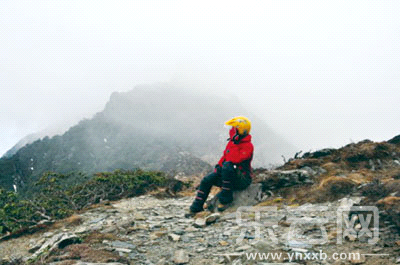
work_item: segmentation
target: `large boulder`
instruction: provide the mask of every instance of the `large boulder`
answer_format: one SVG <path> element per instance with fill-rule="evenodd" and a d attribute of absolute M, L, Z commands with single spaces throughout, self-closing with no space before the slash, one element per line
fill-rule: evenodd
<path fill-rule="evenodd" d="M 234 199 L 231 205 L 232 208 L 236 208 L 242 206 L 251 206 L 255 205 L 263 200 L 264 196 L 266 196 L 262 191 L 262 184 L 260 183 L 256 183 L 252 184 L 247 188 L 243 190 L 239 191 L 234 191 L 233 196 Z M 212 212 L 216 210 L 217 206 L 218 200 L 217 196 L 214 196 L 213 198 L 206 202 L 208 210 L 212 211 Z"/>

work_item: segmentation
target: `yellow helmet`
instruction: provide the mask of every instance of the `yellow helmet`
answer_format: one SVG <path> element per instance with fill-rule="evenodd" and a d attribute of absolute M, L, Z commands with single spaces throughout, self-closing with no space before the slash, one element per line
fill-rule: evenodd
<path fill-rule="evenodd" d="M 236 128 L 239 135 L 246 135 L 250 133 L 251 125 L 251 123 L 249 119 L 245 117 L 241 116 L 240 116 L 232 118 L 232 119 L 225 122 L 225 125 L 231 126 Z"/>

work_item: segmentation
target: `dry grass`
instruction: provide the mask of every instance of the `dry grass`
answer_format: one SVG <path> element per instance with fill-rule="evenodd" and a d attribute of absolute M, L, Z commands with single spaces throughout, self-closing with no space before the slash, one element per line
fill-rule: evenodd
<path fill-rule="evenodd" d="M 400 180 L 395 179 L 397 180 L 393 180 L 385 182 L 384 185 L 385 187 L 389 193 L 397 193 L 396 196 L 400 196 Z"/>
<path fill-rule="evenodd" d="M 103 250 L 94 249 L 88 244 L 80 244 L 78 245 L 72 245 L 68 246 L 65 250 L 71 258 L 72 259 L 78 259 L 82 260 L 80 261 L 101 263 L 116 262 L 120 261 L 121 259 L 117 253 L 115 253 Z"/>
<path fill-rule="evenodd" d="M 284 188 L 279 190 L 280 197 L 270 198 L 265 201 L 260 203 L 259 206 L 269 206 L 273 205 L 277 206 L 284 205 L 290 205 L 308 203 L 320 203 L 339 199 L 351 193 L 356 186 L 358 186 L 358 182 L 348 178 L 335 176 L 328 176 L 330 177 L 321 178 L 320 182 L 315 183 L 313 186 L 301 186 Z M 361 177 L 353 176 L 356 180 Z"/>
<path fill-rule="evenodd" d="M 186 189 L 188 190 L 181 191 L 176 194 L 179 196 L 192 196 L 194 198 L 196 194 L 196 191 L 194 190 Z"/>
<path fill-rule="evenodd" d="M 321 167 L 327 171 L 326 175 L 336 175 L 340 172 L 338 172 L 340 169 L 340 165 L 336 163 L 330 162 L 323 164 Z"/>
<path fill-rule="evenodd" d="M 64 223 L 66 227 L 71 226 L 75 226 L 79 225 L 83 223 L 83 220 L 81 216 L 77 215 L 73 215 L 63 220 Z"/>
<path fill-rule="evenodd" d="M 352 181 L 358 185 L 370 182 L 372 181 L 373 177 L 374 176 L 370 175 L 365 176 L 364 174 L 360 173 L 352 173 L 348 175 L 347 174 L 347 178 Z"/>
<path fill-rule="evenodd" d="M 345 194 L 351 192 L 351 190 L 355 187 L 357 183 L 353 180 L 345 177 L 332 176 L 326 178 L 322 180 L 319 186 L 319 189 L 323 192 L 338 193 Z"/>
<path fill-rule="evenodd" d="M 400 197 L 389 196 L 382 199 L 377 202 L 378 207 L 379 206 L 382 206 L 384 210 L 389 210 L 395 207 L 399 209 L 400 211 Z"/>
<path fill-rule="evenodd" d="M 339 199 L 346 195 L 350 194 L 357 185 L 357 183 L 350 179 L 343 177 L 334 176 L 330 176 L 322 180 L 318 186 L 313 188 L 306 196 L 308 201 L 313 202 L 323 202 L 335 200 Z"/>
<path fill-rule="evenodd" d="M 375 204 L 382 210 L 382 209 L 385 211 L 380 214 L 383 218 L 383 220 L 386 220 L 392 222 L 395 226 L 399 233 L 400 231 L 400 197 L 389 196 L 385 198 L 380 200 Z"/>
<path fill-rule="evenodd" d="M 118 237 L 112 234 L 108 233 L 93 232 L 89 234 L 83 239 L 84 243 L 92 243 L 92 244 L 96 243 L 100 243 L 104 240 L 108 240 L 112 241 L 114 240 L 118 240 Z"/>
<path fill-rule="evenodd" d="M 211 213 L 207 211 L 203 211 L 198 213 L 195 215 L 195 218 L 204 218 L 211 214 Z"/>

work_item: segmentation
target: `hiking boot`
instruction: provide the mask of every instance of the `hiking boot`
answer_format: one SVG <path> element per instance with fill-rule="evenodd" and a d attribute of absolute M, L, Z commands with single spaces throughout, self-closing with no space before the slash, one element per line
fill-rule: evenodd
<path fill-rule="evenodd" d="M 190 210 L 186 212 L 184 216 L 186 217 L 184 218 L 191 218 L 195 216 L 198 212 L 202 212 L 201 211 L 195 212 L 191 210 Z"/>
<path fill-rule="evenodd" d="M 217 208 L 218 211 L 221 212 L 225 211 L 227 209 L 231 206 L 231 203 L 224 204 L 220 203 L 218 203 Z"/>
<path fill-rule="evenodd" d="M 196 214 L 204 210 L 202 209 L 193 209 L 191 206 L 188 211 L 185 214 L 185 218 L 191 218 L 195 216 Z"/>

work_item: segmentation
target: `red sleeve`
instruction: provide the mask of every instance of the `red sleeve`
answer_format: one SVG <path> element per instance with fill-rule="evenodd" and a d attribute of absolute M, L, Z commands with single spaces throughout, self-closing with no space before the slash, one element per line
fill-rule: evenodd
<path fill-rule="evenodd" d="M 244 143 L 246 144 L 236 145 L 230 149 L 228 153 L 226 153 L 226 160 L 235 164 L 238 164 L 242 162 L 251 158 L 253 153 L 254 148 L 252 143 Z"/>

